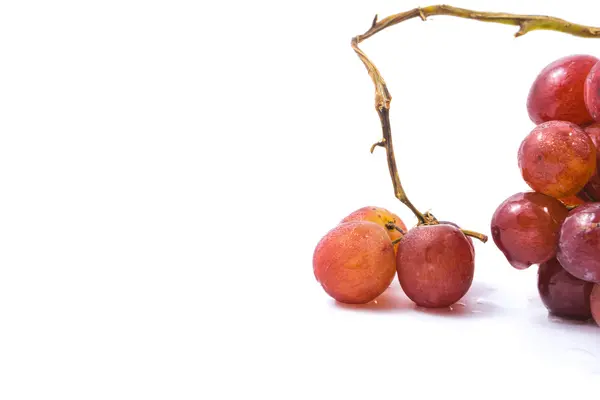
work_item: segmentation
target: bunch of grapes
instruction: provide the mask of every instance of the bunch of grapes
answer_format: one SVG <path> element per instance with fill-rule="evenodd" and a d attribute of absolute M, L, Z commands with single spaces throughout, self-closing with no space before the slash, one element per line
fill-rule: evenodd
<path fill-rule="evenodd" d="M 462 298 L 471 287 L 474 274 L 474 247 L 471 239 L 453 222 L 437 222 L 419 225 L 407 231 L 406 225 L 398 216 L 381 207 L 363 207 L 351 213 L 320 239 L 313 253 L 313 269 L 315 277 L 327 294 L 339 302 L 350 304 L 364 304 L 373 301 L 387 289 L 396 275 L 405 294 L 418 306 L 429 308 L 442 308 L 450 306 Z"/>
<path fill-rule="evenodd" d="M 527 101 L 527 108 L 530 119 L 537 125 L 523 140 L 518 151 L 518 162 L 522 177 L 533 191 L 514 194 L 508 198 L 495 210 L 491 223 L 493 241 L 514 268 L 523 269 L 538 264 L 538 291 L 543 303 L 551 314 L 565 318 L 583 320 L 593 318 L 600 326 L 600 83 L 600 60 L 590 55 L 572 55 L 552 62 L 539 73 L 531 87 Z"/>

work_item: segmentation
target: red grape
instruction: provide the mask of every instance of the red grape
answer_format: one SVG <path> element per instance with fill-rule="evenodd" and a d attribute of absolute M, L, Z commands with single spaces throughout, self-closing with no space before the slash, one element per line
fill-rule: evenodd
<path fill-rule="evenodd" d="M 587 76 L 584 86 L 584 100 L 588 111 L 593 119 L 600 122 L 600 62 L 597 62 L 591 69 Z"/>
<path fill-rule="evenodd" d="M 590 138 L 594 144 L 596 151 L 597 160 L 596 163 L 596 170 L 594 174 L 590 179 L 579 196 L 587 201 L 600 201 L 600 175 L 598 174 L 598 170 L 600 167 L 600 123 L 595 123 L 583 129 Z"/>
<path fill-rule="evenodd" d="M 446 224 L 422 225 L 410 230 L 399 243 L 397 257 L 397 270 L 399 281 L 406 295 L 419 306 L 430 308 L 448 307 L 462 298 L 467 292 L 471 286 L 474 274 L 474 251 L 466 236 L 456 227 Z"/>
<path fill-rule="evenodd" d="M 460 226 L 453 222 L 447 221 L 439 221 L 439 224 L 446 224 L 451 225 L 457 228 L 461 229 Z M 469 242 L 470 243 L 472 248 L 474 249 L 474 247 L 473 242 L 471 237 L 467 236 L 467 238 Z"/>
<path fill-rule="evenodd" d="M 528 94 L 527 107 L 530 119 L 536 124 L 554 120 L 568 121 L 580 125 L 592 122 L 592 118 L 586 106 L 584 99 L 584 87 L 588 74 L 598 59 L 588 55 L 573 55 L 556 60 L 545 67 L 537 76 Z"/>
<path fill-rule="evenodd" d="M 594 283 L 592 283 L 581 280 L 568 273 L 560 264 L 555 257 L 539 266 L 538 273 L 538 291 L 542 301 L 550 313 L 557 316 L 566 318 L 587 320 L 591 317 L 590 302 L 590 294 Z"/>
<path fill-rule="evenodd" d="M 314 276 L 328 295 L 341 303 L 354 304 L 362 304 L 367 303 L 375 299 L 387 289 L 396 275 L 396 261 L 393 246 L 388 234 L 384 228 L 377 224 L 369 221 L 353 221 L 340 224 L 328 232 L 318 243 L 313 254 L 313 268 Z"/>
<path fill-rule="evenodd" d="M 599 138 L 600 140 L 600 123 L 594 123 L 590 125 L 589 125 L 584 128 L 585 133 L 590 137 L 597 149 L 600 143 Z M 600 154 L 598 154 L 597 157 L 600 158 Z"/>
<path fill-rule="evenodd" d="M 592 315 L 595 321 L 599 326 L 600 324 L 600 286 L 599 284 L 595 284 L 592 290 L 592 292 L 590 298 L 590 302 Z"/>
<path fill-rule="evenodd" d="M 538 125 L 523 141 L 519 149 L 518 162 L 523 178 L 533 190 L 557 198 L 562 198 L 577 194 L 581 190 L 596 171 L 596 149 L 592 141 L 583 130 L 574 124 L 563 121 L 551 121 Z"/>
<path fill-rule="evenodd" d="M 491 225 L 492 236 L 496 245 L 503 253 L 510 264 L 517 269 L 524 269 L 534 264 L 542 263 L 554 257 L 556 252 L 561 224 L 568 215 L 568 210 L 560 201 L 540 193 L 532 192 L 518 193 L 505 200 L 496 210 L 492 218 Z"/>
<path fill-rule="evenodd" d="M 566 271 L 580 279 L 587 281 L 600 283 L 600 203 L 590 203 L 578 207 L 571 211 L 565 220 L 560 231 L 559 246 L 557 254 L 557 258 Z"/>

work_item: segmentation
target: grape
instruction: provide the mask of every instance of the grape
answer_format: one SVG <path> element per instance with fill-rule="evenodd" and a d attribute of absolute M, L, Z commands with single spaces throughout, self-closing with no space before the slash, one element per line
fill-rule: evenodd
<path fill-rule="evenodd" d="M 367 206 L 354 211 L 345 217 L 341 222 L 360 221 L 368 221 L 376 223 L 386 229 L 386 230 L 392 241 L 395 241 L 403 236 L 402 232 L 406 232 L 407 230 L 406 226 L 400 217 L 386 209 L 381 207 Z M 403 231 L 401 232 L 394 228 L 389 229 L 388 224 L 392 223 Z M 397 244 L 394 248 L 397 249 Z"/>
<path fill-rule="evenodd" d="M 590 125 L 589 125 L 584 128 L 585 133 L 589 136 L 596 147 L 597 149 L 600 142 L 599 140 L 600 138 L 600 123 L 594 123 Z M 600 158 L 600 154 L 597 154 L 597 157 Z"/>
<path fill-rule="evenodd" d="M 419 306 L 430 308 L 448 307 L 462 298 L 467 292 L 471 286 L 474 274 L 474 251 L 466 236 L 456 227 L 446 224 L 422 225 L 410 230 L 399 243 L 397 257 L 397 271 L 400 284 L 407 296 Z"/>
<path fill-rule="evenodd" d="M 590 298 L 590 303 L 592 315 L 594 319 L 595 322 L 599 325 L 600 325 L 600 286 L 599 284 L 595 284 L 592 290 L 592 292 Z"/>
<path fill-rule="evenodd" d="M 596 170 L 596 149 L 592 141 L 581 128 L 571 123 L 562 121 L 552 121 L 537 125 L 523 141 L 519 149 L 518 162 L 523 178 L 533 190 L 557 198 L 563 198 L 576 194 L 583 189 Z"/>
<path fill-rule="evenodd" d="M 563 268 L 576 277 L 586 281 L 600 283 L 600 203 L 589 203 L 578 207 L 571 211 L 565 220 L 560 231 L 559 245 L 557 257 Z"/>
<path fill-rule="evenodd" d="M 595 123 L 583 129 L 595 145 L 597 158 L 596 165 L 596 170 L 594 174 L 590 179 L 578 197 L 594 202 L 600 200 L 600 176 L 597 171 L 600 167 L 600 123 Z"/>
<path fill-rule="evenodd" d="M 593 119 L 600 122 L 600 62 L 597 62 L 591 69 L 587 76 L 584 86 L 584 100 L 588 111 Z"/>
<path fill-rule="evenodd" d="M 340 302 L 350 304 L 363 304 L 375 299 L 387 289 L 396 275 L 396 261 L 393 246 L 388 234 L 384 228 L 375 223 L 367 221 L 354 221 L 340 224 L 328 232 L 318 243 L 313 253 L 313 271 L 316 279 L 328 295 Z"/>
<path fill-rule="evenodd" d="M 557 247 L 560 229 L 562 223 L 568 215 L 568 209 L 557 200 L 544 194 L 533 192 L 525 192 L 516 194 L 506 199 L 496 210 L 492 218 L 491 225 L 492 236 L 496 245 L 503 253 L 510 264 L 517 269 L 524 269 L 529 267 L 533 264 L 538 264 L 547 261 L 555 256 Z"/>
<path fill-rule="evenodd" d="M 590 302 L 590 295 L 593 285 L 592 283 L 581 280 L 568 273 L 560 264 L 555 257 L 539 266 L 538 273 L 538 291 L 543 303 L 550 313 L 557 316 L 566 318 L 586 320 L 591 317 Z"/>
<path fill-rule="evenodd" d="M 536 124 L 554 120 L 562 120 L 581 125 L 592 122 L 592 118 L 586 106 L 584 99 L 584 87 L 588 74 L 598 59 L 588 55 L 573 55 L 556 60 L 549 64 L 539 73 L 530 89 L 527 100 L 527 108 L 530 119 Z"/>
<path fill-rule="evenodd" d="M 439 221 L 439 224 L 446 224 L 451 225 L 457 228 L 461 229 L 460 226 L 453 222 L 447 221 Z M 474 249 L 474 247 L 473 242 L 471 237 L 467 236 L 467 238 L 472 248 Z"/>

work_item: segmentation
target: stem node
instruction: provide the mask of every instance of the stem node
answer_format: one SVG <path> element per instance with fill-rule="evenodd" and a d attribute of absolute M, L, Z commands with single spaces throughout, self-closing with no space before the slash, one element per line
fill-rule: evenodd
<path fill-rule="evenodd" d="M 385 139 L 382 139 L 382 140 L 373 144 L 370 149 L 370 150 L 371 155 L 374 151 L 376 147 L 385 147 Z"/>
<path fill-rule="evenodd" d="M 372 22 L 371 28 L 374 27 L 377 23 L 378 18 L 378 14 L 376 14 Z"/>

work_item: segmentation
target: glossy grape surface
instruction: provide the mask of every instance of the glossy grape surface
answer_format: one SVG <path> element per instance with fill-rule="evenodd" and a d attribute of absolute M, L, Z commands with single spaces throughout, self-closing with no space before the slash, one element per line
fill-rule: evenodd
<path fill-rule="evenodd" d="M 592 141 L 584 131 L 574 124 L 562 121 L 551 121 L 539 125 L 522 141 L 518 155 L 518 163 L 524 180 L 535 191 L 557 198 L 562 198 L 574 195 L 581 191 L 596 171 L 596 149 Z"/>
<path fill-rule="evenodd" d="M 556 253 L 561 225 L 568 214 L 568 210 L 560 201 L 540 193 L 532 192 L 516 193 L 504 201 L 496 210 L 492 218 L 491 225 L 492 236 L 496 245 L 503 253 L 510 264 L 517 269 L 524 269 L 534 264 L 544 263 L 554 257 Z"/>
<path fill-rule="evenodd" d="M 560 264 L 555 257 L 539 266 L 538 273 L 538 290 L 541 299 L 545 306 L 551 314 L 565 318 L 585 320 L 591 318 L 590 301 L 590 294 L 592 290 L 593 284 L 579 279 L 567 272 Z"/>
<path fill-rule="evenodd" d="M 474 251 L 466 236 L 456 227 L 446 224 L 418 226 L 410 230 L 399 243 L 397 258 L 397 271 L 400 284 L 408 297 L 419 306 L 430 308 L 448 307 L 462 298 L 467 292 L 471 286 L 474 274 Z"/>
<path fill-rule="evenodd" d="M 592 118 L 596 121 L 600 122 L 600 62 L 597 62 L 592 68 L 587 76 L 584 87 L 584 99 L 586 106 L 587 110 L 590 114 Z"/>
<path fill-rule="evenodd" d="M 588 55 L 572 55 L 557 60 L 549 64 L 539 73 L 530 89 L 527 100 L 527 108 L 530 119 L 536 124 L 554 120 L 568 121 L 580 125 L 587 124 L 593 120 L 586 106 L 584 99 L 584 87 L 588 74 L 594 65 L 598 62 L 598 58 Z"/>
<path fill-rule="evenodd" d="M 563 268 L 576 277 L 583 280 L 593 282 L 600 283 L 600 203 L 590 203 L 578 207 L 570 212 L 569 216 L 565 220 L 560 231 L 559 246 L 557 257 Z"/>
<path fill-rule="evenodd" d="M 328 295 L 340 302 L 350 304 L 365 304 L 377 298 L 390 284 L 396 274 L 396 261 L 392 243 L 385 229 L 378 224 L 368 221 L 353 221 L 340 224 L 328 232 L 318 243 L 313 253 L 313 268 L 314 276 Z"/>

